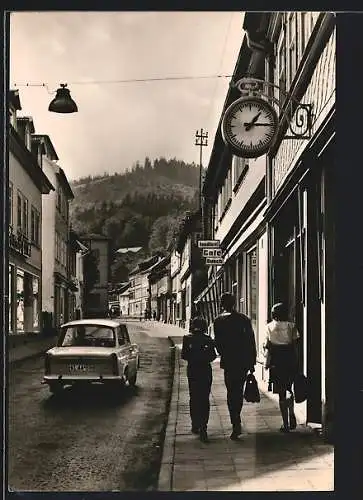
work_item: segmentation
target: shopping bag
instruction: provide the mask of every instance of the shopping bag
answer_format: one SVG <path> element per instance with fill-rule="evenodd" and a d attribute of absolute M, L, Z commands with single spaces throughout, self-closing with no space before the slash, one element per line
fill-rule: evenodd
<path fill-rule="evenodd" d="M 246 383 L 244 393 L 244 399 L 248 402 L 255 403 L 260 402 L 260 395 L 257 382 L 255 377 L 252 373 L 248 373 L 246 380 Z"/>
<path fill-rule="evenodd" d="M 305 401 L 307 399 L 308 395 L 308 381 L 306 377 L 303 373 L 300 372 L 295 376 L 293 386 L 294 398 L 296 403 L 301 403 Z"/>

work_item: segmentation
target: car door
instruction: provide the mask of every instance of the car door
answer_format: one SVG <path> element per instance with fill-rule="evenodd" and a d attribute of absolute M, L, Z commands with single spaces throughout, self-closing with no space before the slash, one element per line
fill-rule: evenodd
<path fill-rule="evenodd" d="M 125 339 L 125 344 L 128 348 L 129 368 L 132 377 L 136 372 L 137 370 L 137 347 L 136 345 L 131 343 L 128 331 L 126 325 L 123 324 L 119 326 L 121 330 Z"/>

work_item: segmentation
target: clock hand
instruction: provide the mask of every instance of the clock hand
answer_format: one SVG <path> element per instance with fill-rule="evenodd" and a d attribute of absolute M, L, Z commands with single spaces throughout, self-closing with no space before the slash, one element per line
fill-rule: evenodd
<path fill-rule="evenodd" d="M 245 124 L 246 130 L 246 131 L 250 130 L 258 119 L 261 114 L 261 112 L 259 112 L 251 121 L 250 123 Z"/>
<path fill-rule="evenodd" d="M 271 123 L 254 123 L 253 126 L 271 126 Z M 247 130 L 249 129 L 251 124 L 249 123 L 244 123 L 244 126 L 246 127 L 246 131 Z M 248 126 L 248 129 L 247 128 Z"/>
<path fill-rule="evenodd" d="M 255 123 L 258 119 L 261 114 L 261 112 L 260 112 L 253 118 L 251 123 Z"/>

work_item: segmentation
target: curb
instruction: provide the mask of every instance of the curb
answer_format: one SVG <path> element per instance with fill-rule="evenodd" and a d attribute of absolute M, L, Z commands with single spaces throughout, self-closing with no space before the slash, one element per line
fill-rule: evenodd
<path fill-rule="evenodd" d="M 50 341 L 47 346 L 43 347 L 39 350 L 26 354 L 18 358 L 16 358 L 11 360 L 10 358 L 10 354 L 13 349 L 8 350 L 8 365 L 9 365 L 13 366 L 24 361 L 40 357 L 46 353 L 50 348 L 54 346 L 57 339 L 56 336 L 51 343 Z"/>
<path fill-rule="evenodd" d="M 178 410 L 179 388 L 180 383 L 179 380 L 179 372 L 180 368 L 179 357 L 175 344 L 171 336 L 167 336 L 174 351 L 174 371 L 171 398 L 169 408 L 169 412 L 164 440 L 161 463 L 158 480 L 157 491 L 172 491 L 172 481 L 174 465 L 175 443 L 175 438 Z"/>

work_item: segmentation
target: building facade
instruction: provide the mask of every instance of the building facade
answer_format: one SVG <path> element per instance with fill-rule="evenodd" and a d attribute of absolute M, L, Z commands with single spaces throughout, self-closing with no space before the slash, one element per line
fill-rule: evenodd
<path fill-rule="evenodd" d="M 179 326 L 189 331 L 190 324 L 191 320 L 199 311 L 196 303 L 196 299 L 207 284 L 207 273 L 202 256 L 201 251 L 198 247 L 198 242 L 202 237 L 202 221 L 200 212 L 197 211 L 192 214 L 188 212 L 180 229 L 176 244 L 176 250 L 180 256 L 180 266 L 178 274 L 178 280 L 179 290 L 177 296 L 177 307 L 179 311 Z"/>
<path fill-rule="evenodd" d="M 17 91 L 9 91 L 9 111 L 10 119 L 9 142 L 9 196 L 8 200 L 9 254 L 9 278 L 8 287 L 9 307 L 8 314 L 10 335 L 33 333 L 38 334 L 42 328 L 41 308 L 42 300 L 42 196 L 46 197 L 55 188 L 41 168 L 41 150 L 39 144 L 33 140 L 34 126 L 31 117 L 18 117 L 17 113 L 21 110 L 19 95 Z"/>
<path fill-rule="evenodd" d="M 244 21 L 245 34 L 233 76 L 234 83 L 243 77 L 257 78 L 268 82 L 279 119 L 277 139 L 269 153 L 254 160 L 233 157 L 228 147 L 223 142 L 220 127 L 224 110 L 241 95 L 233 86 L 229 89 L 218 128 L 203 188 L 205 221 L 204 226 L 205 237 L 220 240 L 223 253 L 223 265 L 209 270 L 209 284 L 197 299 L 204 314 L 211 323 L 218 312 L 218 299 L 222 291 L 232 291 L 237 299 L 237 308 L 251 317 L 260 356 L 270 309 L 273 303 L 284 301 L 288 307 L 289 319 L 295 321 L 301 335 L 301 362 L 304 372 L 313 383 L 307 402 L 300 406 L 305 422 L 319 425 L 326 435 L 331 437 L 334 411 L 334 317 L 335 308 L 334 241 L 335 237 L 333 188 L 334 184 L 332 167 L 335 141 L 335 17 L 332 13 L 308 12 L 246 13 Z M 262 383 L 267 379 L 261 364 L 258 373 Z M 300 126 L 300 135 L 296 133 L 296 126 Z"/>
<path fill-rule="evenodd" d="M 130 272 L 129 277 L 130 282 L 129 297 L 129 314 L 132 316 L 136 316 L 142 318 L 145 316 L 145 311 L 150 312 L 156 308 L 156 302 L 154 303 L 151 298 L 154 294 L 156 298 L 156 291 L 150 289 L 150 285 L 148 277 L 150 272 L 154 265 L 158 263 L 161 259 L 160 255 L 155 255 L 141 262 Z"/>
<path fill-rule="evenodd" d="M 150 269 L 148 275 L 150 294 L 150 301 L 151 307 L 150 311 L 152 316 L 154 311 L 156 312 L 156 319 L 166 323 L 170 322 L 171 285 L 170 274 L 170 255 L 163 258 L 153 266 Z"/>
<path fill-rule="evenodd" d="M 148 275 L 145 271 L 141 271 L 138 269 L 132 271 L 129 276 L 130 282 L 129 309 L 130 315 L 139 317 L 143 318 L 148 306 L 149 300 L 149 286 Z"/>
<path fill-rule="evenodd" d="M 79 289 L 75 292 L 76 304 L 76 318 L 84 318 L 84 298 L 85 288 L 84 265 L 84 260 L 89 251 L 87 247 L 78 239 L 77 241 L 78 247 L 76 254 L 76 282 Z"/>
<path fill-rule="evenodd" d="M 290 96 L 311 106 L 312 114 L 310 136 L 305 139 L 287 139 L 288 129 L 282 124 L 277 142 L 269 154 L 266 172 L 268 205 L 265 216 L 268 225 L 269 245 L 269 283 L 271 303 L 281 300 L 288 304 L 290 318 L 295 320 L 302 336 L 301 360 L 307 377 L 314 382 L 305 409 L 307 422 L 320 424 L 328 437 L 332 436 L 334 408 L 334 381 L 335 295 L 335 235 L 333 185 L 333 164 L 335 152 L 335 70 L 336 50 L 335 17 L 332 13 L 320 12 L 276 12 L 270 16 L 267 25 L 266 35 L 275 48 L 274 55 L 265 55 L 267 80 L 276 84 L 288 93 L 286 97 L 281 96 L 283 108 L 289 105 Z"/>
<path fill-rule="evenodd" d="M 118 293 L 118 297 L 120 308 L 120 312 L 121 316 L 128 316 L 129 314 L 129 293 L 130 283 L 128 283 L 122 287 L 119 291 Z"/>
<path fill-rule="evenodd" d="M 180 316 L 180 305 L 178 308 L 178 300 L 177 300 L 180 288 L 180 256 L 175 248 L 173 247 L 170 254 L 170 271 L 171 289 L 170 312 L 170 320 L 172 324 L 177 324 Z"/>
<path fill-rule="evenodd" d="M 74 308 L 75 304 L 72 298 L 75 286 L 70 277 L 70 271 L 69 267 L 73 262 L 69 255 L 70 228 L 69 205 L 74 196 L 64 171 L 57 163 L 58 157 L 51 141 L 47 135 L 36 135 L 35 137 L 43 145 L 43 170 L 56 188 L 53 194 L 47 197 L 43 197 L 42 204 L 43 212 L 42 239 L 47 242 L 43 249 L 43 293 L 42 309 L 46 315 L 51 317 L 52 327 L 57 328 L 75 314 Z"/>
<path fill-rule="evenodd" d="M 123 282 L 113 286 L 109 293 L 109 311 L 113 305 L 119 307 L 120 315 L 123 316 L 129 316 L 129 296 L 130 282 Z"/>
<path fill-rule="evenodd" d="M 87 248 L 94 260 L 90 267 L 84 265 L 84 281 L 85 285 L 84 302 L 84 313 L 85 317 L 106 317 L 108 314 L 108 298 L 110 267 L 110 239 L 102 235 L 95 234 L 91 234 L 86 236 L 82 237 L 82 242 Z M 87 273 L 95 274 L 95 282 L 89 288 L 87 285 Z"/>
<path fill-rule="evenodd" d="M 84 258 L 88 251 L 87 247 L 82 244 L 76 232 L 71 228 L 69 233 L 68 256 L 69 261 L 68 270 L 69 292 L 69 320 L 83 318 L 83 312 L 84 280 L 84 263 L 83 265 Z"/>

